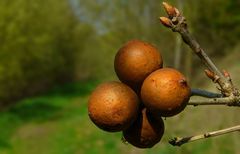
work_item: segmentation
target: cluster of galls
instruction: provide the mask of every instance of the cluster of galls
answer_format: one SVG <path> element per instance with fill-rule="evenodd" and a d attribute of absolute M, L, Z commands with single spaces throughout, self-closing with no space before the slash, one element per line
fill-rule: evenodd
<path fill-rule="evenodd" d="M 160 53 L 157 48 L 150 44 L 139 40 L 133 40 L 128 42 L 117 52 L 114 63 L 116 73 L 121 82 L 116 81 L 104 83 L 98 86 L 92 94 L 89 100 L 88 109 L 90 118 L 97 126 L 103 130 L 111 132 L 123 131 L 123 136 L 128 143 L 140 148 L 150 148 L 160 141 L 164 132 L 164 123 L 161 117 L 168 117 L 173 116 L 181 112 L 185 108 L 190 96 L 190 88 L 187 83 L 185 78 L 181 73 L 174 69 L 170 68 L 163 68 L 163 61 Z"/>

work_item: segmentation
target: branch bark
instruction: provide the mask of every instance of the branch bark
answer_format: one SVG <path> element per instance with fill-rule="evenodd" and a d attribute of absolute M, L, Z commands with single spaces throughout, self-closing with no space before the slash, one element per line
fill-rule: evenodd
<path fill-rule="evenodd" d="M 231 106 L 240 107 L 240 102 L 236 101 L 236 98 L 234 97 L 229 96 L 231 97 L 215 98 L 211 98 L 196 100 L 190 100 L 188 103 L 188 105 L 198 106 L 201 105 L 224 105 Z"/>
<path fill-rule="evenodd" d="M 174 146 L 180 146 L 186 143 L 192 142 L 197 140 L 213 137 L 229 133 L 233 132 L 240 131 L 240 125 L 239 125 L 232 127 L 216 131 L 204 133 L 204 134 L 197 135 L 193 136 L 185 137 L 177 137 L 173 139 L 169 140 L 169 143 Z"/>

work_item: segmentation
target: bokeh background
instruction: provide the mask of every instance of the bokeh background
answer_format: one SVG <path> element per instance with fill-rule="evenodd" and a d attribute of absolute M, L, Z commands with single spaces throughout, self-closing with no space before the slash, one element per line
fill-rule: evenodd
<path fill-rule="evenodd" d="M 236 133 L 186 144 L 181 147 L 173 147 L 168 144 L 168 139 L 177 136 L 186 136 L 229 127 L 240 123 L 239 108 L 221 107 L 189 107 L 179 115 L 165 120 L 166 130 L 162 141 L 153 148 L 144 150 L 122 143 L 121 139 L 122 133 L 108 133 L 99 129 L 89 121 L 87 110 L 87 103 L 90 93 L 99 83 L 111 80 L 117 80 L 113 66 L 114 56 L 123 43 L 132 39 L 138 39 L 149 42 L 157 46 L 161 52 L 164 59 L 164 66 L 177 68 L 186 75 L 192 87 L 216 91 L 216 86 L 204 76 L 203 67 L 200 61 L 182 41 L 177 34 L 162 26 L 157 17 L 166 15 L 159 0 L 151 0 L 147 1 L 141 0 L 116 0 L 112 1 L 106 0 L 36 0 L 32 1 L 20 0 L 0 0 L 0 7 L 0 148 L 0 154 L 119 154 L 123 153 L 140 154 L 162 153 L 181 154 L 201 153 L 222 154 L 240 154 L 240 134 Z M 240 45 L 239 41 L 240 35 L 240 0 L 203 0 L 199 1 L 187 0 L 168 0 L 172 4 L 178 6 L 184 13 L 188 21 L 190 30 L 220 69 L 227 69 L 231 74 L 235 84 L 240 86 Z"/>

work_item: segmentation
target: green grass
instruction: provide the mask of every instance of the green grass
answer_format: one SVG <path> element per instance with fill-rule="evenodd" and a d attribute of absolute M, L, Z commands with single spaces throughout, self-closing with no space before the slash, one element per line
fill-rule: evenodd
<path fill-rule="evenodd" d="M 87 112 L 87 101 L 90 93 L 96 86 L 100 82 L 96 81 L 90 81 L 82 83 L 84 82 L 73 83 L 58 87 L 55 87 L 44 95 L 23 100 L 13 107 L 6 111 L 0 113 L 0 154 L 104 154 L 139 153 L 150 154 L 159 153 L 170 154 L 207 153 L 235 153 L 234 148 L 231 148 L 231 145 L 237 145 L 234 139 L 226 136 L 188 144 L 181 147 L 173 147 L 166 143 L 169 137 L 176 132 L 180 133 L 181 135 L 188 134 L 189 126 L 194 125 L 194 120 L 190 121 L 188 117 L 183 116 L 180 120 L 181 124 L 175 122 L 179 122 L 179 120 L 169 118 L 165 123 L 166 125 L 166 132 L 161 142 L 151 149 L 143 150 L 135 148 L 130 145 L 126 145 L 121 142 L 121 133 L 107 133 L 97 128 L 89 119 Z M 191 114 L 189 110 L 186 114 Z"/>

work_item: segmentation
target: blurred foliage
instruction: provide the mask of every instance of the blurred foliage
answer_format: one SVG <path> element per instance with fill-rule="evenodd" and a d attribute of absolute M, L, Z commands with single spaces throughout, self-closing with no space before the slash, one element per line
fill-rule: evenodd
<path fill-rule="evenodd" d="M 26 96 L 36 94 L 49 88 L 55 84 L 72 80 L 100 79 L 105 80 L 114 78 L 113 62 L 115 54 L 122 44 L 131 39 L 139 39 L 150 42 L 159 48 L 164 58 L 164 62 L 165 66 L 173 66 L 176 34 L 171 32 L 159 24 L 158 17 L 165 14 L 158 0 L 143 1 L 133 0 L 129 1 L 125 0 L 118 0 L 114 1 L 102 0 L 91 1 L 81 0 L 67 0 L 59 1 L 55 0 L 47 1 L 43 1 L 37 0 L 33 1 L 17 0 L 12 1 L 6 0 L 0 1 L 0 90 L 0 106 Z M 220 57 L 231 52 L 231 50 L 238 42 L 240 31 L 239 25 L 240 21 L 239 7 L 240 3 L 234 0 L 211 0 L 213 1 L 204 0 L 200 1 L 182 0 L 184 3 L 183 11 L 187 18 L 191 29 L 195 36 L 212 57 Z M 198 60 L 193 60 L 193 68 L 199 68 L 200 64 Z M 169 0 L 170 3 L 178 5 L 178 0 Z M 195 73 L 199 69 L 193 69 Z M 186 68 L 182 65 L 182 69 Z"/>
<path fill-rule="evenodd" d="M 69 80 L 73 78 L 75 58 L 75 56 L 82 48 L 86 38 L 92 31 L 91 27 L 81 23 L 73 16 L 72 12 L 69 8 L 67 1 L 56 1 L 58 0 L 46 1 L 37 0 L 33 1 L 17 0 L 12 1 L 4 0 L 0 2 L 0 53 L 0 99 L 2 103 L 20 98 L 25 95 L 30 95 L 43 90 L 49 87 L 55 83 Z"/>
<path fill-rule="evenodd" d="M 186 6 L 188 11 L 189 19 L 195 35 L 198 38 L 200 42 L 204 44 L 205 46 L 213 56 L 218 56 L 220 57 L 230 53 L 232 48 L 239 42 L 240 32 L 240 27 L 238 26 L 240 23 L 240 12 L 239 14 L 240 1 L 232 0 L 224 1 L 226 0 L 214 0 L 210 1 L 206 0 L 198 1 L 194 1 L 186 0 Z"/>
<path fill-rule="evenodd" d="M 58 1 L 36 0 L 32 1 L 20 0 L 0 0 L 0 107 L 16 102 L 12 107 L 5 111 L 0 112 L 0 153 L 9 154 L 34 153 L 39 154 L 100 153 L 138 153 L 142 154 L 159 153 L 185 154 L 192 153 L 239 153 L 239 136 L 230 134 L 222 137 L 210 139 L 189 144 L 180 148 L 173 148 L 168 143 L 168 139 L 174 136 L 184 136 L 232 126 L 240 121 L 237 115 L 239 109 L 220 107 L 211 108 L 207 107 L 188 108 L 178 116 L 165 120 L 166 131 L 160 144 L 151 149 L 142 150 L 121 143 L 121 133 L 114 134 L 101 131 L 89 120 L 87 113 L 87 102 L 89 94 L 101 81 L 112 79 L 116 79 L 113 66 L 113 62 L 115 54 L 122 44 L 131 39 L 139 39 L 150 42 L 159 48 L 164 58 L 164 66 L 173 66 L 176 34 L 165 28 L 158 22 L 158 17 L 166 15 L 158 0 L 141 1 L 137 0 L 117 0 L 113 1 L 103 0 L 88 1 L 84 0 L 68 0 Z M 239 52 L 240 46 L 238 42 L 240 35 L 240 15 L 239 10 L 240 2 L 235 0 L 203 0 L 199 1 L 187 0 L 180 0 L 184 3 L 183 11 L 188 21 L 190 30 L 214 60 L 221 63 L 221 67 L 228 68 L 236 84 L 240 85 L 239 70 Z M 199 60 L 194 58 L 192 66 L 194 68 L 192 77 L 199 87 L 214 90 L 209 81 L 199 73 L 202 69 Z M 49 91 L 45 91 L 55 85 L 61 83 L 71 81 L 82 80 L 62 86 L 58 86 Z M 40 91 L 46 94 L 33 98 L 27 98 L 21 101 L 16 100 L 30 95 L 39 94 Z M 184 45 L 182 65 L 184 65 L 187 47 Z M 178 5 L 179 0 L 168 0 L 172 4 Z M 182 69 L 186 67 L 181 65 Z"/>

